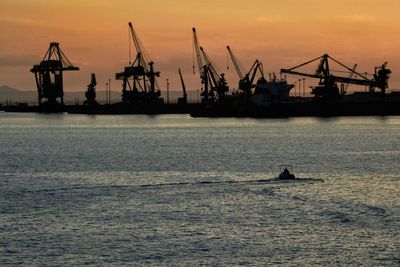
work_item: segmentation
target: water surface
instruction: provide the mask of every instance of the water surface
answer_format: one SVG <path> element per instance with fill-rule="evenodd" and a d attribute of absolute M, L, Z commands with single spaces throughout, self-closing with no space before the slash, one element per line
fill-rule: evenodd
<path fill-rule="evenodd" d="M 185 115 L 141 116 L 101 116 L 0 113 L 0 265 L 114 265 L 118 266 L 138 264 L 165 265 L 320 265 L 347 265 L 390 266 L 400 265 L 400 177 L 398 165 L 400 160 L 400 117 L 358 117 L 327 119 L 306 118 L 286 119 L 195 119 Z M 294 182 L 261 181 L 278 176 L 281 164 L 290 164 L 298 177 L 318 179 Z"/>

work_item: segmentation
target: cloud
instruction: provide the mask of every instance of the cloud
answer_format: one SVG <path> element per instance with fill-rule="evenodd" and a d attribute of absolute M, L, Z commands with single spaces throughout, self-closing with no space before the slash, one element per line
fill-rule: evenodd
<path fill-rule="evenodd" d="M 42 60 L 39 56 L 35 55 L 17 55 L 8 54 L 4 55 L 0 55 L 0 67 L 9 67 L 28 66 L 34 66 L 32 65 L 37 64 Z"/>

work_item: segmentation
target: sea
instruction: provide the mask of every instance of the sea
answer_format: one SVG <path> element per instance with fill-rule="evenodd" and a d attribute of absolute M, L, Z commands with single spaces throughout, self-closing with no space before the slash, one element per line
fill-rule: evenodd
<path fill-rule="evenodd" d="M 283 119 L 192 118 L 188 115 L 88 115 L 13 113 L 0 112 L 0 266 L 239 266 L 400 266 L 400 117 L 289 118 Z M 295 174 L 298 180 L 281 181 L 275 179 L 285 167 Z"/>

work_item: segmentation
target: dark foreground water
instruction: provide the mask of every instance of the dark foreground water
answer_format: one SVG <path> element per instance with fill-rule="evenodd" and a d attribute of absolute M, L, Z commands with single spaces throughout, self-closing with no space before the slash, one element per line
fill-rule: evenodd
<path fill-rule="evenodd" d="M 193 119 L 185 115 L 147 116 L 94 116 L 22 114 L 0 113 L 0 265 L 144 265 L 251 265 L 386 266 L 400 266 L 400 117 L 376 118 L 343 118 L 326 120 L 309 118 L 281 120 L 225 119 Z M 279 174 L 281 164 L 291 164 L 297 176 L 316 180 L 287 182 L 263 181 Z"/>

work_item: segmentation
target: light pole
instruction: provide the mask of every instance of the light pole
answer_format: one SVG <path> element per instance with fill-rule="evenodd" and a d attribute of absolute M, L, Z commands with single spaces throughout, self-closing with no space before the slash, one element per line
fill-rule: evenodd
<path fill-rule="evenodd" d="M 105 104 L 108 104 L 108 82 L 106 82 L 106 90 L 105 88 L 106 97 Z"/>
<path fill-rule="evenodd" d="M 197 102 L 200 103 L 200 91 L 201 90 L 197 89 Z"/>
<path fill-rule="evenodd" d="M 111 79 L 108 79 L 109 90 L 108 91 L 108 97 L 109 103 L 107 104 L 111 104 Z"/>
<path fill-rule="evenodd" d="M 168 78 L 166 79 L 167 85 L 167 104 L 169 104 L 169 79 Z"/>
<path fill-rule="evenodd" d="M 305 82 L 306 78 L 303 78 L 303 97 L 305 97 Z"/>
<path fill-rule="evenodd" d="M 300 77 L 299 82 L 299 87 L 298 92 L 298 96 L 301 97 L 301 83 L 302 79 Z"/>

